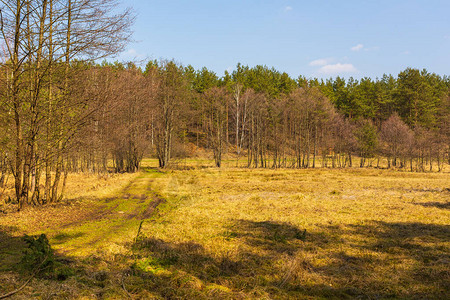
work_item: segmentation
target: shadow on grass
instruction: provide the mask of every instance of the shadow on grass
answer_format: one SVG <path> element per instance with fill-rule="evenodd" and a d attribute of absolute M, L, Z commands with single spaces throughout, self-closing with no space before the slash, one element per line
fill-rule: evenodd
<path fill-rule="evenodd" d="M 448 244 L 450 237 L 450 225 L 425 224 L 415 222 L 409 223 L 373 221 L 363 225 L 349 225 L 340 231 L 333 226 L 324 227 L 324 231 L 333 234 L 339 234 L 346 237 L 351 237 L 350 241 L 344 239 L 336 245 L 328 247 L 323 245 L 319 247 L 332 250 L 344 247 L 346 251 L 332 251 L 331 256 L 331 263 L 316 269 L 318 273 L 333 279 L 337 286 L 343 287 L 344 292 L 348 289 L 356 296 L 367 296 L 371 298 L 406 298 L 429 299 L 450 299 L 450 254 Z"/>
<path fill-rule="evenodd" d="M 40 280 L 56 282 L 61 282 L 65 280 L 73 274 L 72 266 L 73 260 L 67 257 L 44 251 L 43 244 L 36 245 L 36 242 L 32 248 L 26 240 L 30 241 L 30 237 L 21 236 L 15 235 L 18 233 L 16 228 L 12 227 L 0 226 L 0 283 L 0 295 L 3 295 L 16 289 L 30 278 L 34 278 L 34 280 Z M 43 291 L 34 293 L 34 297 L 44 297 L 48 296 Z M 23 296 L 27 294 L 24 289 L 13 296 Z"/>
<path fill-rule="evenodd" d="M 123 270 L 109 268 L 110 263 L 103 260 L 93 255 L 84 259 L 66 256 L 60 253 L 38 256 L 37 252 L 31 251 L 24 236 L 14 236 L 18 233 L 16 228 L 0 226 L 0 295 L 4 295 L 17 289 L 27 282 L 25 287 L 13 295 L 10 299 L 47 299 L 79 299 L 85 297 L 91 299 L 99 299 L 108 298 L 108 294 L 117 299 L 123 299 L 127 297 L 126 293 L 116 281 Z M 41 267 L 39 263 L 33 264 L 23 260 L 25 253 L 31 254 L 41 262 L 45 261 L 45 267 Z M 64 234 L 61 239 L 68 238 Z"/>
<path fill-rule="evenodd" d="M 145 173 L 150 173 L 161 174 L 165 174 L 166 172 L 159 168 L 155 167 L 141 167 L 141 169 L 140 170 Z"/>
<path fill-rule="evenodd" d="M 314 232 L 307 232 L 291 224 L 271 221 L 258 222 L 246 220 L 236 220 L 223 235 L 225 240 L 242 244 L 236 251 L 220 256 L 213 254 L 201 245 L 193 242 L 185 243 L 173 243 L 149 237 L 141 239 L 133 247 L 136 259 L 127 279 L 131 292 L 140 295 L 146 290 L 153 296 L 168 298 L 290 298 L 294 299 L 311 297 L 349 299 L 357 298 L 370 299 L 400 298 L 433 299 L 444 299 L 449 297 L 450 257 L 447 244 L 450 239 L 450 226 L 416 223 L 394 223 L 374 221 L 363 225 L 324 226 Z"/>
<path fill-rule="evenodd" d="M 450 226 L 418 223 L 401 223 L 374 221 L 363 224 L 342 226 L 323 226 L 314 231 L 306 231 L 291 224 L 271 221 L 259 222 L 237 219 L 221 236 L 225 242 L 237 245 L 234 251 L 219 254 L 193 241 L 180 243 L 171 242 L 144 236 L 131 245 L 132 250 L 129 254 L 116 257 L 105 270 L 105 262 L 93 256 L 82 260 L 58 255 L 56 259 L 75 268 L 77 284 L 84 290 L 101 298 L 109 295 L 120 297 L 126 296 L 125 290 L 137 298 L 200 299 L 286 298 L 297 299 L 307 298 L 364 299 L 449 299 L 450 257 L 448 245 L 450 238 Z M 1 272 L 14 271 L 14 264 L 20 261 L 22 251 L 25 246 L 22 237 L 14 237 L 14 228 L 0 227 L 0 268 Z M 16 287 L 10 284 L 0 288 L 0 294 Z M 54 238 L 61 241 L 72 237 L 62 234 Z M 125 274 L 122 285 L 117 282 Z M 58 280 L 46 281 L 48 285 Z M 57 295 L 65 295 L 63 291 Z"/>
<path fill-rule="evenodd" d="M 152 292 L 152 296 L 167 298 L 230 298 L 234 299 L 255 298 L 296 298 L 314 295 L 323 296 L 346 296 L 341 291 L 330 291 L 330 287 L 320 284 L 314 291 L 305 286 L 291 283 L 296 275 L 290 273 L 313 267 L 298 255 L 305 247 L 308 236 L 307 232 L 291 224 L 271 221 L 258 222 L 247 220 L 235 220 L 233 224 L 222 236 L 226 240 L 231 241 L 242 242 L 246 245 L 235 251 L 220 255 L 211 253 L 201 245 L 193 242 L 185 243 L 172 243 L 149 237 L 140 239 L 133 247 L 137 260 L 131 269 L 130 276 L 127 282 L 133 292 L 142 297 L 142 288 Z"/>
<path fill-rule="evenodd" d="M 145 298 L 145 291 L 151 292 L 152 296 L 161 297 L 167 299 L 195 299 L 226 298 L 233 294 L 237 296 L 226 283 L 233 282 L 232 286 L 240 289 L 249 284 L 257 286 L 255 275 L 260 275 L 254 272 L 260 266 L 271 264 L 265 257 L 252 253 L 238 252 L 238 256 L 228 254 L 217 256 L 210 253 L 201 245 L 194 242 L 180 243 L 170 243 L 159 239 L 149 238 L 141 238 L 133 247 L 136 260 L 130 270 L 130 276 L 127 280 L 127 285 L 130 291 L 136 294 L 140 297 Z"/>
<path fill-rule="evenodd" d="M 60 233 L 52 237 L 53 244 L 57 244 L 55 245 L 66 243 L 67 241 L 81 237 L 85 235 L 86 234 L 82 232 L 70 233 L 66 233 L 62 232 L 64 233 Z"/>
<path fill-rule="evenodd" d="M 446 203 L 438 202 L 428 202 L 424 203 L 414 203 L 415 205 L 419 205 L 425 207 L 433 207 L 443 209 L 450 209 L 450 202 L 444 202 Z"/>
<path fill-rule="evenodd" d="M 236 220 L 234 225 L 230 227 L 229 231 L 225 232 L 224 236 L 234 237 L 242 239 L 249 245 L 252 247 L 280 253 L 285 253 L 292 256 L 300 247 L 300 241 L 304 241 L 306 237 L 306 230 L 301 230 L 295 226 L 287 223 L 268 221 L 257 222 L 248 220 Z"/>
<path fill-rule="evenodd" d="M 18 237 L 13 235 L 17 230 L 17 228 L 8 226 L 0 226 L 0 272 L 9 271 L 21 260 L 22 250 L 26 245 L 26 244 L 22 237 Z"/>

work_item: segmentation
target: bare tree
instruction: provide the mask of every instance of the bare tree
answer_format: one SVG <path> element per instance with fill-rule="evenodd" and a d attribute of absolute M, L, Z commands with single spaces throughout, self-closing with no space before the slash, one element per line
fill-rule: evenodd
<path fill-rule="evenodd" d="M 174 140 L 177 136 L 180 125 L 180 118 L 183 101 L 188 95 L 187 84 L 183 75 L 182 68 L 172 61 L 163 61 L 157 69 L 159 80 L 158 89 L 156 95 L 152 113 L 155 117 L 153 122 L 154 128 L 154 136 L 156 151 L 159 162 L 161 168 L 167 167 L 172 155 L 172 148 Z"/>
<path fill-rule="evenodd" d="M 10 1 L 0 0 L 0 24 L 1 40 L 4 50 L 3 56 L 6 75 L 3 84 L 8 91 L 5 98 L 5 104 L 13 112 L 7 115 L 13 119 L 14 129 L 11 133 L 15 142 L 12 149 L 11 162 L 15 183 L 16 198 L 19 202 L 19 209 L 29 202 L 38 203 L 40 159 L 44 158 L 46 174 L 45 202 L 51 202 L 60 198 L 58 189 L 63 166 L 63 151 L 76 128 L 72 126 L 79 123 L 80 109 L 70 96 L 69 81 L 72 60 L 94 60 L 121 51 L 131 35 L 129 29 L 132 22 L 132 16 L 130 10 L 117 14 L 113 13 L 118 2 L 114 0 L 14 0 Z M 50 170 L 56 171 L 52 184 Z M 68 117 L 72 122 L 66 122 Z M 70 129 L 66 124 L 71 123 Z"/>
<path fill-rule="evenodd" d="M 397 114 L 394 114 L 381 124 L 381 140 L 384 145 L 384 152 L 386 153 L 388 161 L 388 167 L 393 166 L 395 167 L 404 165 L 403 161 L 406 159 L 406 155 L 411 146 L 412 146 L 413 134 L 409 127 L 403 122 Z"/>
<path fill-rule="evenodd" d="M 204 95 L 207 117 L 207 128 L 209 144 L 213 151 L 215 163 L 217 167 L 221 167 L 222 156 L 224 149 L 224 145 L 226 142 L 227 106 L 230 101 L 230 97 L 225 88 L 220 88 L 214 87 L 206 91 Z"/>

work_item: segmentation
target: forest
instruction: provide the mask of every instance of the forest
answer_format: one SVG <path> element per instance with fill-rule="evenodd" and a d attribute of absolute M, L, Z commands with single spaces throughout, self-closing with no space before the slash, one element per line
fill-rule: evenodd
<path fill-rule="evenodd" d="M 250 67 L 238 64 L 231 74 L 227 72 L 221 77 L 206 68 L 197 71 L 191 66 L 185 67 L 173 61 L 151 61 L 141 68 L 132 63 L 91 63 L 67 59 L 55 62 L 42 58 L 37 61 L 23 60 L 18 73 L 14 76 L 14 65 L 9 61 L 2 65 L 1 148 L 1 185 L 11 172 L 14 178 L 16 197 L 21 204 L 42 204 L 58 201 L 63 195 L 67 174 L 71 172 L 137 172 L 144 157 L 157 157 L 161 169 L 188 157 L 195 157 L 197 149 L 202 149 L 213 159 L 216 167 L 220 167 L 224 154 L 232 155 L 237 165 L 249 168 L 304 168 L 383 167 L 401 169 L 413 172 L 441 171 L 444 164 L 449 164 L 450 134 L 450 79 L 427 71 L 409 68 L 399 73 L 397 77 L 386 75 L 379 79 L 363 78 L 359 80 L 340 78 L 324 80 L 301 78 L 293 79 L 287 74 L 265 66 Z"/>

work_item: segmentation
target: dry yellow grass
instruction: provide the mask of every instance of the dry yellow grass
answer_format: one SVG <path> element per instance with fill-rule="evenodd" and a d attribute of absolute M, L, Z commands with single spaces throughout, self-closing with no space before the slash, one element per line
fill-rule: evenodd
<path fill-rule="evenodd" d="M 7 234 L 10 238 L 25 233 L 48 233 L 52 245 L 62 256 L 70 258 L 77 275 L 63 283 L 47 282 L 55 291 L 55 296 L 79 297 L 96 298 L 123 298 L 131 294 L 136 298 L 231 298 L 235 299 L 256 298 L 430 298 L 441 299 L 449 297 L 450 267 L 450 173 L 412 173 L 373 169 L 322 169 L 294 170 L 240 169 L 229 167 L 222 169 L 200 168 L 198 161 L 182 162 L 194 169 L 159 171 L 151 168 L 137 175 L 121 175 L 108 180 L 79 177 L 93 187 L 102 182 L 95 190 L 71 181 L 70 198 L 82 199 L 74 207 L 85 213 L 64 223 L 60 221 L 67 205 L 54 207 L 54 219 L 50 213 L 46 219 L 53 226 L 29 227 L 19 219 L 25 216 L 31 225 L 39 212 L 33 210 L 0 218 L 0 226 L 16 226 L 15 234 Z M 152 216 L 144 212 L 152 202 L 162 198 L 166 200 Z M 22 295 L 33 292 L 43 295 L 42 280 L 36 280 Z M 138 241 L 134 242 L 140 220 L 144 220 Z M 145 166 L 152 167 L 156 162 L 150 159 Z M 15 285 L 10 282 L 1 292 Z M 96 215 L 100 210 L 107 214 Z"/>
<path fill-rule="evenodd" d="M 180 261 L 167 269 L 172 270 L 180 268 L 194 277 L 201 274 L 194 260 L 190 266 L 189 252 L 183 245 L 194 245 L 202 254 L 216 261 L 227 259 L 235 268 L 228 276 L 214 275 L 205 277 L 203 284 L 221 284 L 226 288 L 228 296 L 281 297 L 333 296 L 340 297 L 412 297 L 439 298 L 448 293 L 450 230 L 448 174 L 430 174 L 402 173 L 386 170 L 364 169 L 329 170 L 245 170 L 232 168 L 219 170 L 172 171 L 156 183 L 156 188 L 163 190 L 168 197 L 174 194 L 186 196 L 176 209 L 169 212 L 156 223 L 147 223 L 144 228 L 150 242 L 150 255 L 160 257 L 160 246 L 179 249 Z"/>

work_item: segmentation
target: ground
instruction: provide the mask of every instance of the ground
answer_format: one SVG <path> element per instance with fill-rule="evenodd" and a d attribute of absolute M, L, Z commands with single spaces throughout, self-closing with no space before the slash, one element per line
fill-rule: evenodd
<path fill-rule="evenodd" d="M 60 264 L 70 269 L 61 279 L 37 274 L 22 291 L 13 296 L 18 299 L 80 299 L 123 299 L 179 298 L 188 299 L 277 299 L 366 298 L 396 299 L 400 298 L 437 299 L 450 298 L 450 173 L 413 173 L 379 169 L 240 169 L 232 167 L 232 163 L 221 169 L 207 167 L 205 162 L 189 161 L 179 165 L 177 170 L 157 170 L 155 160 L 147 160 L 142 171 L 136 174 L 125 174 L 102 177 L 96 175 L 76 174 L 69 177 L 67 200 L 60 204 L 42 208 L 29 208 L 20 212 L 9 212 L 0 216 L 0 295 L 13 290 L 29 278 L 19 268 L 24 247 L 23 235 L 46 234 Z"/>

